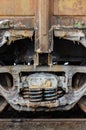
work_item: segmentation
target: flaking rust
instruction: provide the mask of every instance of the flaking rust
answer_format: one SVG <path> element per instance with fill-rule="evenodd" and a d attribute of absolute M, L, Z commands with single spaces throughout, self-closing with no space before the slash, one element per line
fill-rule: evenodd
<path fill-rule="evenodd" d="M 86 93 L 86 78 L 86 50 L 85 52 L 86 46 L 86 1 L 78 0 L 20 0 L 22 1 L 16 0 L 1 0 L 0 3 L 0 111 L 2 111 L 8 103 L 17 111 L 31 111 L 35 110 L 39 111 L 41 110 L 46 111 L 53 110 L 70 110 L 79 102 L 80 106 L 86 103 L 85 97 Z M 86 109 L 81 107 L 84 112 Z M 75 87 L 77 83 L 77 88 Z M 79 43 L 77 44 L 73 43 Z"/>

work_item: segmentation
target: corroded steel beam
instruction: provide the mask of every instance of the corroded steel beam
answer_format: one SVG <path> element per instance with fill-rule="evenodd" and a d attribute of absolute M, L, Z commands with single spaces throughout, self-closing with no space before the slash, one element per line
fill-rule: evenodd
<path fill-rule="evenodd" d="M 44 52 L 42 51 L 46 52 L 48 51 L 48 49 L 49 45 L 48 47 L 49 43 L 49 39 L 48 35 L 49 25 L 49 0 L 39 0 L 38 3 L 38 11 L 39 25 L 39 45 L 40 43 L 39 48 L 37 51 L 40 52 Z"/>

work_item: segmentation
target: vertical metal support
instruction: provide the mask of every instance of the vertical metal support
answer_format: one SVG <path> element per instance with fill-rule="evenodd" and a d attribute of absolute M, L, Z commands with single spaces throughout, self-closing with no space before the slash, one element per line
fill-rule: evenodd
<path fill-rule="evenodd" d="M 51 56 L 50 54 L 52 50 L 51 47 L 51 43 L 52 39 L 51 32 L 49 32 L 50 22 L 50 8 L 48 7 L 50 7 L 49 3 L 50 5 L 50 0 L 38 0 L 38 7 L 36 16 L 37 16 L 36 22 L 37 28 L 35 36 L 36 36 L 35 45 L 35 49 L 36 53 L 34 61 L 35 62 L 35 66 L 38 65 L 39 65 L 39 53 L 48 53 L 48 65 L 51 65 Z"/>
<path fill-rule="evenodd" d="M 49 50 L 49 35 L 48 37 L 49 33 L 48 35 L 49 29 L 49 0 L 39 0 L 38 5 L 38 10 L 39 24 L 39 46 L 40 48 L 39 53 L 42 52 L 43 52 L 47 53 Z"/>

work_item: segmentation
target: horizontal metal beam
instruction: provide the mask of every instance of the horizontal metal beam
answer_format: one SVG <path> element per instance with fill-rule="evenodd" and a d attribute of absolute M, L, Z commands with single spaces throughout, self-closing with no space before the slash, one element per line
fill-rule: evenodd
<path fill-rule="evenodd" d="M 38 130 L 38 129 L 42 130 L 46 129 L 44 130 L 56 130 L 54 129 L 61 130 L 85 130 L 86 128 L 86 119 L 0 119 L 0 129 L 3 130 L 5 129 L 6 130 L 29 130 L 27 129 L 32 130 Z"/>
<path fill-rule="evenodd" d="M 21 72 L 63 72 L 68 73 L 71 72 L 69 73 L 74 74 L 78 72 L 82 73 L 86 73 L 86 67 L 84 66 L 70 66 L 58 65 L 54 65 L 50 67 L 46 66 L 37 67 L 25 65 L 18 65 L 14 66 L 7 66 L 3 67 L 5 66 L 1 67 L 0 68 L 0 73 L 9 72 L 7 73 L 17 74 Z"/>

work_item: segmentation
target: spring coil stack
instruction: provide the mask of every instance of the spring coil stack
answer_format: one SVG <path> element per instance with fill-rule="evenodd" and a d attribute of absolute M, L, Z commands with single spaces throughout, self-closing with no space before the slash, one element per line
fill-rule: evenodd
<path fill-rule="evenodd" d="M 25 87 L 21 90 L 21 94 L 24 99 L 27 99 L 31 102 L 36 102 L 47 101 L 51 101 L 55 100 L 64 94 L 64 91 L 60 88 L 58 89 L 54 88 L 40 89 L 29 89 L 29 87 Z"/>

